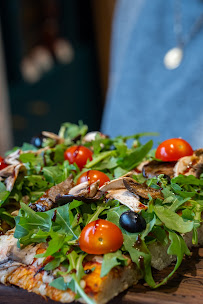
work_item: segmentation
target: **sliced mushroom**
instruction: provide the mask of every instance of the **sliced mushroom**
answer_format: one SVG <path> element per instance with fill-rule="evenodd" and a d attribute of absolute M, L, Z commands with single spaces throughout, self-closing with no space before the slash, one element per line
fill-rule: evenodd
<path fill-rule="evenodd" d="M 14 166 L 12 174 L 8 177 L 6 179 L 4 183 L 5 183 L 7 191 L 8 191 L 12 192 L 11 191 L 13 188 L 16 180 L 20 172 L 24 172 L 25 174 L 26 170 L 26 168 L 23 164 L 19 164 L 15 166 Z"/>
<path fill-rule="evenodd" d="M 99 180 L 89 185 L 89 181 L 80 184 L 74 187 L 70 190 L 68 194 L 63 195 L 59 194 L 56 196 L 55 201 L 58 204 L 63 204 L 68 203 L 74 200 L 74 199 L 77 200 L 89 203 L 97 201 L 103 196 L 103 192 L 99 191 L 98 192 L 100 180 L 99 182 Z"/>
<path fill-rule="evenodd" d="M 171 179 L 174 175 L 174 167 L 176 164 L 176 162 L 165 162 L 153 160 L 144 165 L 142 169 L 142 173 L 144 177 L 149 178 L 155 177 L 161 174 L 163 174 L 170 177 Z"/>
<path fill-rule="evenodd" d="M 202 157 L 200 158 L 203 159 L 203 148 L 199 148 L 201 149 L 198 149 L 194 151 L 194 155 L 198 157 Z"/>
<path fill-rule="evenodd" d="M 89 182 L 87 181 L 82 183 L 81 183 L 73 187 L 69 192 L 69 194 L 77 195 L 81 192 L 85 190 L 86 190 L 89 185 Z"/>
<path fill-rule="evenodd" d="M 6 234 L 1 236 L 0 254 L 1 260 L 0 264 L 3 268 L 3 264 L 9 261 L 12 262 L 19 262 L 28 265 L 32 263 L 35 257 L 38 248 L 41 248 L 46 249 L 47 245 L 46 243 L 37 244 L 37 245 L 32 244 L 20 249 L 17 246 L 17 239 L 13 237 L 14 230 L 12 229 L 13 230 L 9 230 Z"/>
<path fill-rule="evenodd" d="M 58 143 L 59 144 L 64 142 L 64 139 L 59 136 L 56 134 L 51 132 L 43 131 L 42 134 L 44 136 L 51 139 L 55 140 L 57 144 Z"/>
<path fill-rule="evenodd" d="M 21 150 L 19 149 L 9 154 L 4 160 L 6 164 L 11 165 L 16 165 L 20 163 L 20 161 L 18 160 L 21 153 Z"/>
<path fill-rule="evenodd" d="M 91 131 L 93 132 L 89 132 L 84 136 L 82 141 L 85 143 L 86 142 L 90 142 L 95 140 L 97 134 L 99 134 L 101 138 L 108 138 L 108 136 L 101 133 L 102 132 L 96 131 Z"/>
<path fill-rule="evenodd" d="M 133 175 L 137 175 L 141 173 L 142 173 L 143 167 L 149 163 L 151 161 L 146 160 L 148 161 L 144 161 L 141 163 L 135 168 L 131 171 L 133 174 Z"/>
<path fill-rule="evenodd" d="M 159 189 L 155 189 L 151 187 L 148 186 L 144 183 L 141 184 L 136 182 L 134 179 L 125 177 L 123 180 L 123 182 L 126 188 L 127 189 L 132 193 L 141 197 L 147 199 L 149 198 L 149 194 L 153 199 L 160 198 L 158 199 L 163 199 L 163 195 L 161 191 Z"/>
<path fill-rule="evenodd" d="M 43 196 L 38 199 L 35 203 L 32 203 L 29 205 L 33 210 L 41 212 L 47 211 L 54 207 L 55 201 L 56 196 L 59 194 L 63 195 L 68 193 L 70 189 L 74 186 L 72 175 L 70 175 L 66 180 L 52 187 L 48 190 L 47 190 Z"/>
<path fill-rule="evenodd" d="M 88 181 L 80 184 L 74 187 L 70 190 L 68 194 L 70 195 L 77 196 L 82 196 L 88 198 L 93 198 L 96 194 L 99 188 L 99 184 L 100 182 L 99 180 L 89 185 L 89 183 Z"/>
<path fill-rule="evenodd" d="M 20 149 L 19 149 L 12 153 L 7 156 L 4 160 L 6 164 L 15 166 L 21 163 L 21 161 L 19 159 L 20 155 L 23 154 L 28 153 L 32 153 L 36 155 L 37 155 L 49 149 L 49 147 L 46 147 L 39 149 L 35 151 L 33 150 L 29 150 L 23 151 Z M 1 171 L 0 169 L 0 175 L 1 173 L 2 169 Z"/>
<path fill-rule="evenodd" d="M 21 152 L 22 154 L 25 153 L 32 153 L 36 155 L 38 155 L 44 152 L 46 152 L 44 151 L 51 149 L 48 147 L 43 147 L 45 148 L 41 148 L 39 149 L 34 151 L 32 150 L 23 151 Z"/>
<path fill-rule="evenodd" d="M 113 180 L 104 184 L 104 185 L 100 187 L 100 191 L 107 192 L 110 190 L 117 189 L 125 189 L 125 187 L 123 183 L 123 177 L 119 177 L 119 178 Z"/>
<path fill-rule="evenodd" d="M 0 170 L 0 176 L 5 178 L 11 176 L 13 173 L 15 169 L 16 165 L 10 165 L 4 168 L 5 169 Z"/>
<path fill-rule="evenodd" d="M 87 203 L 98 202 L 98 200 L 99 200 L 104 197 L 104 196 L 103 192 L 99 191 L 98 191 L 94 197 L 86 197 L 82 195 L 76 195 L 68 194 L 62 195 L 58 194 L 55 199 L 55 203 L 58 205 L 61 205 L 72 202 L 74 200 L 82 201 L 83 202 Z"/>
<path fill-rule="evenodd" d="M 53 208 L 54 207 L 54 203 L 50 198 L 46 196 L 47 192 L 46 190 L 45 194 L 34 203 L 30 203 L 29 206 L 32 209 L 37 212 L 44 212 L 49 210 Z"/>
<path fill-rule="evenodd" d="M 129 178 L 132 179 L 128 176 L 133 176 L 133 172 L 130 172 L 125 175 L 117 179 L 111 181 L 102 186 L 99 190 L 105 192 L 103 193 L 107 193 L 106 196 L 107 199 L 115 199 L 117 200 L 124 205 L 128 206 L 133 211 L 137 212 L 148 207 L 141 203 L 138 195 L 131 192 L 127 189 L 124 183 L 124 180 Z"/>
<path fill-rule="evenodd" d="M 174 176 L 178 176 L 180 174 L 186 175 L 186 176 L 190 175 L 194 175 L 195 177 L 199 178 L 200 176 L 203 172 L 203 149 L 199 149 L 195 151 L 194 152 L 192 156 L 186 156 L 179 159 L 175 167 L 174 168 Z"/>
<path fill-rule="evenodd" d="M 106 196 L 107 199 L 113 199 L 117 200 L 124 205 L 128 207 L 132 210 L 136 212 L 138 212 L 142 210 L 147 208 L 147 206 L 146 206 L 139 201 L 138 197 L 133 194 L 126 189 L 116 189 L 112 190 L 109 190 L 107 195 Z"/>

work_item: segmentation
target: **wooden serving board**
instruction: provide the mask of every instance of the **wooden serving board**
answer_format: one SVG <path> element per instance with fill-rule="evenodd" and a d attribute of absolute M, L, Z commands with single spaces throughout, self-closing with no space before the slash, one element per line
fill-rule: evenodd
<path fill-rule="evenodd" d="M 156 290 L 153 290 L 148 287 L 142 282 L 132 287 L 109 302 L 108 304 L 174 304 L 203 304 L 203 248 L 197 248 L 192 250 L 192 256 L 185 259 L 176 273 L 170 281 L 165 285 Z M 0 304 L 55 304 L 60 303 L 51 300 L 45 299 L 33 293 L 29 293 L 26 291 L 13 286 L 11 287 L 0 285 Z M 172 270 L 172 266 L 171 266 L 161 272 L 154 273 L 156 280 L 159 280 Z"/>

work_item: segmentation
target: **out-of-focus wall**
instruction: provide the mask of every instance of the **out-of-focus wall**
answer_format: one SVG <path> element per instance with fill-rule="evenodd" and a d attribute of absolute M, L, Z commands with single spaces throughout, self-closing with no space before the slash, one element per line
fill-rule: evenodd
<path fill-rule="evenodd" d="M 116 4 L 116 0 L 92 0 L 93 20 L 94 24 L 94 28 L 96 40 L 98 57 L 99 57 L 100 73 L 100 77 L 102 92 L 103 94 L 102 99 L 105 100 L 106 93 L 108 86 L 109 59 L 110 51 L 111 31 L 114 9 Z"/>
<path fill-rule="evenodd" d="M 6 77 L 5 72 L 4 57 L 2 45 L 1 29 L 1 25 L 0 27 L 0 155 L 4 155 L 4 154 L 7 150 L 11 148 L 12 144 L 11 126 L 10 115 L 9 103 L 8 99 L 7 90 Z"/>
<path fill-rule="evenodd" d="M 15 146 L 22 146 L 23 142 L 30 142 L 31 138 L 39 134 L 44 130 L 57 133 L 62 123 L 68 121 L 72 123 L 77 123 L 81 120 L 88 125 L 90 131 L 99 130 L 102 111 L 101 92 L 98 61 L 96 50 L 92 11 L 91 0 L 82 1 L 78 0 L 14 0 L 10 1 L 0 1 L 0 17 L 4 55 L 11 114 L 13 138 Z"/>

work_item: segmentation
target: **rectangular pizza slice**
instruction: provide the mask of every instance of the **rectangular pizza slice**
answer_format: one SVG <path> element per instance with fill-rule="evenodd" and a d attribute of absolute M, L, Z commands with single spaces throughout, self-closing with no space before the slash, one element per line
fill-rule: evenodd
<path fill-rule="evenodd" d="M 51 299 L 65 303 L 76 301 L 101 304 L 106 303 L 118 294 L 142 279 L 152 288 L 156 288 L 166 283 L 178 268 L 185 255 L 190 255 L 189 247 L 203 245 L 203 230 L 202 219 L 203 205 L 202 201 L 203 189 L 203 149 L 199 149 L 174 161 L 163 161 L 155 159 L 152 140 L 143 145 L 139 140 L 141 134 L 128 137 L 118 137 L 113 140 L 96 131 L 91 141 L 86 134 L 88 128 L 64 123 L 58 135 L 44 131 L 41 148 L 26 144 L 9 154 L 3 161 L 3 168 L 0 168 L 0 212 L 1 226 L 0 233 L 0 282 L 6 285 L 14 285 Z M 152 268 L 161 270 L 165 268 L 174 261 L 174 270 L 159 282 L 155 282 L 152 273 Z M 135 139 L 130 149 L 125 142 L 129 139 Z"/>

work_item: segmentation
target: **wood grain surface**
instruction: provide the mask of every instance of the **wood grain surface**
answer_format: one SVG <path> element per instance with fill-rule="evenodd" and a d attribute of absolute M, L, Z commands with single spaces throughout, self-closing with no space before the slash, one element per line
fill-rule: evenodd
<path fill-rule="evenodd" d="M 163 286 L 156 290 L 152 290 L 142 282 L 132 287 L 109 302 L 108 304 L 173 304 L 203 304 L 203 248 L 197 248 L 192 250 L 192 256 L 185 259 L 176 273 L 167 285 Z M 51 300 L 45 299 L 40 296 L 26 291 L 13 286 L 6 286 L 0 285 L 0 304 L 53 304 L 60 303 Z M 173 269 L 173 264 L 162 272 L 155 272 L 154 276 L 158 281 Z"/>

